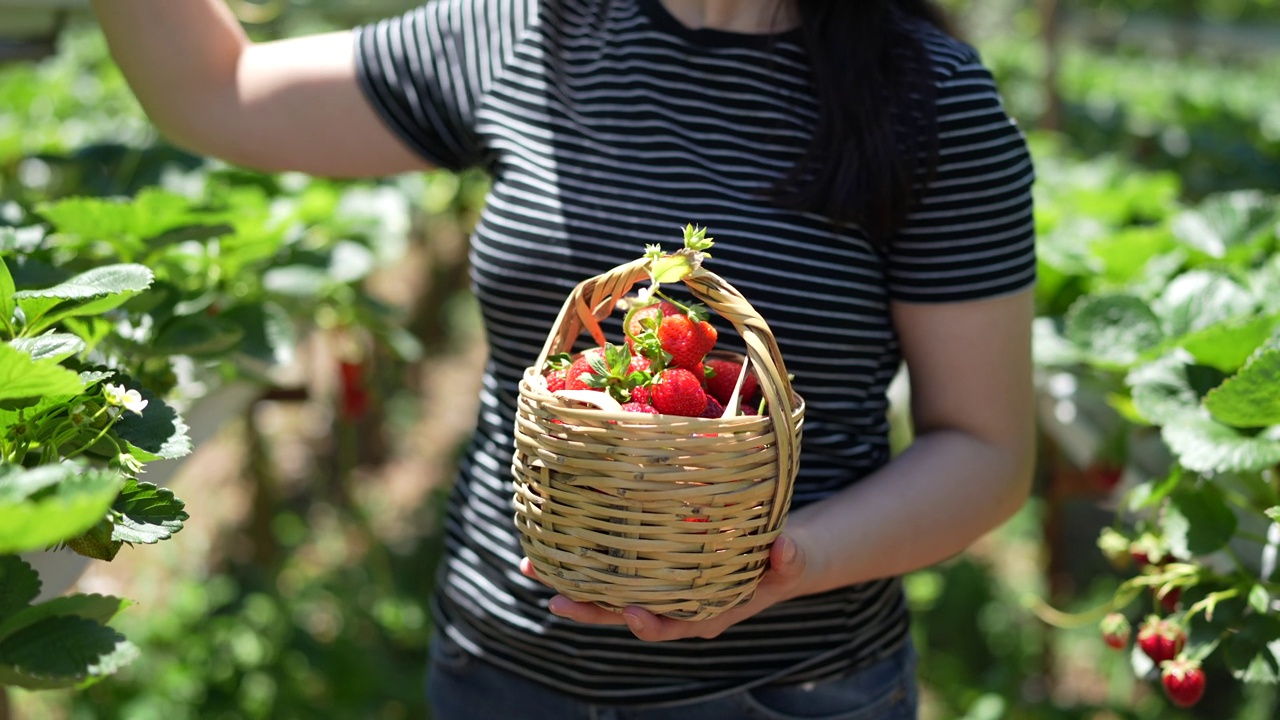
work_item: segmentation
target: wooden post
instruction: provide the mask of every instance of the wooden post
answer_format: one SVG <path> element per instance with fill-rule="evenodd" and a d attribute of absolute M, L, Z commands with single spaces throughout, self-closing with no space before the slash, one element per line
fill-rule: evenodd
<path fill-rule="evenodd" d="M 1060 47 L 1062 20 L 1062 12 L 1059 0 L 1038 0 L 1042 41 L 1046 58 L 1045 73 L 1043 79 L 1043 88 L 1045 100 L 1045 109 L 1040 124 L 1042 128 L 1053 131 L 1060 131 L 1062 127 L 1062 108 L 1063 104 L 1059 85 Z"/>

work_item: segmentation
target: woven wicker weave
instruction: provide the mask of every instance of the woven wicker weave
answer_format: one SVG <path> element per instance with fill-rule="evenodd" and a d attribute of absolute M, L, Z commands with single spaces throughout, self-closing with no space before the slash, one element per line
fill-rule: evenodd
<path fill-rule="evenodd" d="M 618 610 L 633 604 L 655 613 L 682 619 L 708 619 L 749 599 L 766 566 L 770 546 L 781 529 L 788 510 L 797 469 L 804 405 L 791 387 L 778 347 L 767 325 L 741 294 L 718 276 L 700 267 L 683 279 L 693 296 L 730 321 L 746 343 L 748 360 L 766 400 L 766 415 L 709 419 L 622 412 L 609 400 L 590 406 L 572 392 L 549 393 L 541 369 L 549 356 L 570 350 L 585 329 L 599 345 L 606 342 L 598 321 L 609 315 L 637 281 L 648 278 L 646 260 L 637 260 L 579 284 L 567 299 L 536 364 L 528 368 L 520 384 L 513 459 L 515 520 L 524 550 L 543 579 L 564 596 Z"/>

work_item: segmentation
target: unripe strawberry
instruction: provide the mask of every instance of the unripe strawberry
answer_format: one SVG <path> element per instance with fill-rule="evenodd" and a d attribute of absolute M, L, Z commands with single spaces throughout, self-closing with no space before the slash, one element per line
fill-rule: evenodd
<path fill-rule="evenodd" d="M 681 368 L 668 368 L 654 378 L 650 391 L 651 403 L 660 413 L 698 418 L 706 407 L 706 396 L 699 379 L 688 370 Z"/>
<path fill-rule="evenodd" d="M 706 367 L 710 368 L 714 373 L 707 378 L 707 392 L 722 403 L 727 404 L 731 397 L 742 367 L 741 363 L 725 359 L 713 358 L 705 361 Z M 758 389 L 758 382 L 754 374 L 749 371 L 743 380 L 740 403 L 744 404 L 754 398 Z"/>
<path fill-rule="evenodd" d="M 1110 647 L 1116 649 L 1122 649 L 1126 647 L 1131 635 L 1131 627 L 1127 618 L 1119 613 L 1110 613 L 1099 623 L 1104 642 Z"/>
<path fill-rule="evenodd" d="M 1141 650 L 1158 666 L 1165 661 L 1174 659 L 1181 651 L 1185 644 L 1186 636 L 1181 627 L 1172 621 L 1166 620 L 1153 615 L 1148 617 L 1141 627 L 1137 637 L 1137 642 Z"/>
<path fill-rule="evenodd" d="M 1162 671 L 1161 680 L 1166 695 L 1175 704 L 1181 707 L 1190 707 L 1198 703 L 1204 694 L 1206 681 L 1205 675 L 1199 664 L 1193 660 L 1183 659 L 1176 659 L 1164 664 Z"/>

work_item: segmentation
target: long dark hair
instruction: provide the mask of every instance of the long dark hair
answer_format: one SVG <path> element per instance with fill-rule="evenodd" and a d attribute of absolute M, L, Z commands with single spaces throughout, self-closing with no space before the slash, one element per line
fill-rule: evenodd
<path fill-rule="evenodd" d="M 876 245 L 881 245 L 904 220 L 913 200 L 913 182 L 934 169 L 936 113 L 932 68 L 918 35 L 909 28 L 910 18 L 930 22 L 947 33 L 953 30 L 943 12 L 929 0 L 791 0 L 799 15 L 801 34 L 812 65 L 812 79 L 820 110 L 811 145 L 772 193 L 776 202 L 786 208 L 819 213 L 838 223 L 858 223 Z"/>

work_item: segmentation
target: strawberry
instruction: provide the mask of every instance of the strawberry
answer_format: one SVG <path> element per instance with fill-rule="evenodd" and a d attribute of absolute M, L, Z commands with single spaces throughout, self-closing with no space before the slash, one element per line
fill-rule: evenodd
<path fill-rule="evenodd" d="M 657 414 L 660 412 L 650 404 L 632 401 L 621 405 L 621 410 L 628 412 Z"/>
<path fill-rule="evenodd" d="M 1144 533 L 1132 543 L 1129 550 L 1131 556 L 1139 569 L 1152 565 L 1161 565 L 1164 560 L 1164 551 L 1160 539 L 1151 533 Z"/>
<path fill-rule="evenodd" d="M 630 398 L 632 402 L 643 404 L 650 404 L 650 387 L 642 385 L 638 385 L 631 389 L 631 394 Z"/>
<path fill-rule="evenodd" d="M 708 352 L 713 348 L 719 334 L 711 324 L 685 314 L 678 314 L 664 317 L 657 330 L 657 336 L 663 350 L 671 355 L 670 366 L 675 367 L 692 368 L 700 363 Z"/>
<path fill-rule="evenodd" d="M 604 348 L 597 347 L 585 350 L 575 358 L 566 373 L 565 388 L 571 390 L 577 390 L 590 389 L 586 377 L 592 373 L 591 363 L 594 358 L 604 358 Z"/>
<path fill-rule="evenodd" d="M 1176 586 L 1163 590 L 1158 590 L 1152 587 L 1152 593 L 1163 611 L 1170 614 L 1175 612 L 1178 608 L 1181 595 L 1181 588 Z"/>
<path fill-rule="evenodd" d="M 635 340 L 641 336 L 646 330 L 656 329 L 660 323 L 662 317 L 679 314 L 681 310 L 674 304 L 665 300 L 660 300 L 656 303 L 637 308 L 629 312 L 624 320 L 626 337 L 629 344 L 634 346 Z"/>
<path fill-rule="evenodd" d="M 701 386 L 700 379 L 687 369 L 679 368 L 668 368 L 657 375 L 652 382 L 650 393 L 652 405 L 661 413 L 691 417 L 698 417 L 706 407 L 706 396 Z"/>
<path fill-rule="evenodd" d="M 1204 694 L 1206 681 L 1205 675 L 1198 662 L 1186 659 L 1176 659 L 1164 664 L 1162 671 L 1161 679 L 1165 693 L 1173 703 L 1181 707 L 1190 707 L 1198 703 Z"/>
<path fill-rule="evenodd" d="M 566 389 L 566 379 L 567 369 L 555 369 L 548 371 L 546 377 L 547 390 L 553 393 L 557 391 Z"/>
<path fill-rule="evenodd" d="M 706 418 L 719 418 L 723 415 L 725 408 L 715 397 L 707 394 L 706 401 L 706 406 L 700 416 Z"/>
<path fill-rule="evenodd" d="M 1110 647 L 1118 650 L 1126 647 L 1131 635 L 1131 627 L 1129 621 L 1122 613 L 1109 613 L 1099 624 L 1104 642 Z"/>
<path fill-rule="evenodd" d="M 364 416 L 370 405 L 370 395 L 366 379 L 366 367 L 363 362 L 339 361 L 340 385 L 340 415 L 347 420 L 357 420 Z"/>
<path fill-rule="evenodd" d="M 707 377 L 707 388 L 710 395 L 726 405 L 729 401 L 743 365 L 733 360 L 712 358 L 705 361 L 705 366 L 712 371 Z M 744 379 L 741 394 L 741 404 L 750 401 L 758 390 L 758 382 L 753 373 L 748 372 Z"/>
<path fill-rule="evenodd" d="M 1137 642 L 1141 650 L 1157 665 L 1165 661 L 1174 659 L 1181 651 L 1185 643 L 1186 638 L 1185 633 L 1177 623 L 1154 616 L 1148 617 L 1141 627 L 1137 637 Z"/>

